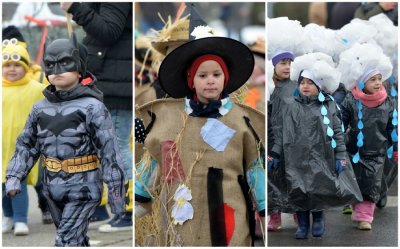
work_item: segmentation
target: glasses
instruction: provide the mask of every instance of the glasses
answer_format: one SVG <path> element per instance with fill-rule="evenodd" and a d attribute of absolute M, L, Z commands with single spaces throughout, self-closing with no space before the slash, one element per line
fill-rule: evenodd
<path fill-rule="evenodd" d="M 11 61 L 17 62 L 21 60 L 21 55 L 15 52 L 11 54 L 5 53 L 3 53 L 2 58 L 3 62 L 7 62 L 9 60 L 13 60 Z"/>
<path fill-rule="evenodd" d="M 9 40 L 7 39 L 3 40 L 2 45 L 3 43 L 3 47 L 5 47 L 11 44 L 13 45 L 17 45 L 18 44 L 18 40 L 15 38 L 13 38 Z"/>

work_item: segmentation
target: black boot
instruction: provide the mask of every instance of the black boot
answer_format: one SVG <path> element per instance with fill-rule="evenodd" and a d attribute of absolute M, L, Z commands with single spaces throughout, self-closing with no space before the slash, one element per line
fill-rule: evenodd
<path fill-rule="evenodd" d="M 386 206 L 387 202 L 387 195 L 385 194 L 383 195 L 382 195 L 380 199 L 377 203 L 376 205 L 378 208 L 382 208 Z"/>
<path fill-rule="evenodd" d="M 312 212 L 313 220 L 312 229 L 312 233 L 313 237 L 322 237 L 323 234 L 325 229 L 324 215 L 323 211 L 314 211 L 316 212 Z"/>
<path fill-rule="evenodd" d="M 310 225 L 309 218 L 309 211 L 297 211 L 298 224 L 298 228 L 295 234 L 295 238 L 298 239 L 307 239 Z"/>

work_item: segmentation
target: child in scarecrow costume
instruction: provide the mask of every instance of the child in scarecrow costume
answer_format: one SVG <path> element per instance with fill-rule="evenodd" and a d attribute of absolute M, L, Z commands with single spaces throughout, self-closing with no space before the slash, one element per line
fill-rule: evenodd
<path fill-rule="evenodd" d="M 253 71 L 254 61 L 252 53 L 244 44 L 229 38 L 210 36 L 210 28 L 199 26 L 191 33 L 196 39 L 177 48 L 166 57 L 160 67 L 159 79 L 164 90 L 175 99 L 156 100 L 137 109 L 137 115 L 144 120 L 146 133 L 145 146 L 148 150 L 137 169 L 135 186 L 136 216 L 144 215 L 146 203 L 152 203 L 153 228 L 147 230 L 147 239 L 152 238 L 153 242 L 139 241 L 143 245 L 184 246 L 250 246 L 254 228 L 244 224 L 254 224 L 254 218 L 249 218 L 255 205 L 262 217 L 265 211 L 265 185 L 263 140 L 264 136 L 264 114 L 247 106 L 233 103 L 228 95 L 244 84 Z"/>
<path fill-rule="evenodd" d="M 159 68 L 163 59 L 176 48 L 188 42 L 195 37 L 189 35 L 197 25 L 207 26 L 207 25 L 197 11 L 195 4 L 191 3 L 187 8 L 184 2 L 177 14 L 177 20 L 172 22 L 170 15 L 167 21 L 162 21 L 166 23 L 161 30 L 155 31 L 155 37 L 140 36 L 136 39 L 135 46 L 135 64 L 140 65 L 140 70 L 137 76 L 138 81 L 135 85 L 135 106 L 139 107 L 153 100 L 170 97 L 161 87 L 158 77 Z M 143 147 L 142 142 L 135 143 L 135 163 L 139 162 L 143 154 Z M 154 75 L 153 79 L 149 82 L 145 84 L 142 79 L 144 71 L 148 71 L 150 75 Z M 143 122 L 139 118 L 135 118 L 135 124 Z M 139 137 L 135 134 L 135 138 Z"/>
<path fill-rule="evenodd" d="M 382 179 L 385 161 L 393 157 L 397 164 L 397 131 L 398 118 L 396 101 L 392 98 L 388 96 L 385 88 L 382 82 L 390 77 L 392 70 L 392 65 L 388 56 L 384 55 L 381 48 L 372 44 L 357 44 L 341 54 L 338 69 L 342 71 L 342 81 L 351 93 L 348 94 L 342 104 L 343 121 L 345 128 L 349 127 L 348 136 L 346 143 L 347 149 L 362 195 L 363 201 L 353 205 L 353 212 L 352 219 L 358 222 L 358 228 L 362 230 L 370 230 L 374 216 L 374 212 L 376 204 L 380 199 Z"/>
<path fill-rule="evenodd" d="M 283 176 L 282 180 L 269 185 L 271 189 L 268 193 L 268 209 L 286 210 L 289 212 L 296 211 L 298 219 L 298 229 L 295 235 L 295 239 L 307 239 L 310 227 L 309 217 L 311 212 L 313 219 L 311 232 L 314 237 L 321 237 L 325 229 L 324 215 L 323 210 L 328 208 L 356 202 L 362 198 L 351 167 L 346 165 L 348 161 L 344 141 L 344 136 L 340 119 L 340 112 L 330 93 L 334 92 L 339 85 L 340 73 L 334 69 L 332 59 L 328 60 L 329 56 L 318 53 L 297 57 L 292 64 L 291 79 L 297 78 L 299 86 L 296 96 L 292 99 L 286 98 L 282 104 L 280 122 L 273 126 L 274 143 L 268 158 L 270 170 L 268 174 L 278 172 Z M 285 156 L 285 167 L 273 163 L 283 152 Z"/>
<path fill-rule="evenodd" d="M 6 173 L 6 194 L 12 198 L 22 190 L 20 185 L 41 155 L 44 162 L 43 193 L 47 199 L 50 211 L 57 229 L 55 241 L 55 246 L 89 246 L 89 239 L 87 233 L 89 219 L 101 201 L 103 180 L 108 186 L 108 194 L 112 212 L 122 216 L 125 212 L 124 173 L 121 167 L 122 163 L 110 114 L 102 102 L 102 94 L 95 86 L 96 79 L 86 69 L 87 49 L 77 41 L 74 33 L 71 39 L 58 39 L 45 44 L 43 61 L 46 75 L 51 84 L 43 92 L 45 99 L 38 102 L 34 105 L 23 130 L 17 139 L 15 152 L 10 161 Z M 90 76 L 92 84 L 82 85 L 81 80 Z"/>

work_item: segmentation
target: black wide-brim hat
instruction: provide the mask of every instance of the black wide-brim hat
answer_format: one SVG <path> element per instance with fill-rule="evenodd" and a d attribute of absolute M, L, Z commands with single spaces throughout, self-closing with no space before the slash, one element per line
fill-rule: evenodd
<path fill-rule="evenodd" d="M 228 94 L 233 92 L 241 87 L 246 82 L 253 72 L 254 64 L 254 59 L 253 54 L 247 46 L 240 42 L 233 39 L 222 37 L 207 37 L 205 38 L 197 39 L 189 42 L 177 48 L 165 57 L 159 69 L 159 81 L 164 91 L 174 98 L 182 98 L 191 94 L 191 90 L 189 88 L 187 82 L 187 70 L 196 58 L 203 55 L 210 54 L 219 56 L 224 60 L 229 72 L 229 80 L 224 90 Z"/>

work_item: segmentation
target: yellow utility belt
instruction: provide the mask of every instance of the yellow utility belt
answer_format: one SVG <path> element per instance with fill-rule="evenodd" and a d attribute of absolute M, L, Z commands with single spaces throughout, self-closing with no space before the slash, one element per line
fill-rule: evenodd
<path fill-rule="evenodd" d="M 61 161 L 61 160 L 54 158 L 48 157 L 44 157 L 43 163 L 43 167 L 46 167 L 48 171 L 54 172 L 58 172 L 61 170 L 67 173 L 77 173 L 89 171 L 93 170 L 98 168 L 99 162 L 98 157 L 94 154 L 90 155 L 81 157 L 66 159 Z"/>

